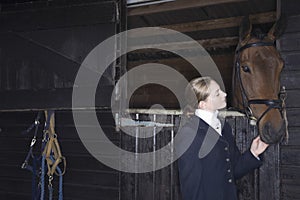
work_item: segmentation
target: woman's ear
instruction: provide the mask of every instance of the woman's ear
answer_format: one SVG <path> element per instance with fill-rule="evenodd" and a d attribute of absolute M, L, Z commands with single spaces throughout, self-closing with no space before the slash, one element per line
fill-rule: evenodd
<path fill-rule="evenodd" d="M 204 101 L 200 101 L 198 105 L 198 108 L 203 109 L 205 108 L 206 104 L 206 102 Z"/>

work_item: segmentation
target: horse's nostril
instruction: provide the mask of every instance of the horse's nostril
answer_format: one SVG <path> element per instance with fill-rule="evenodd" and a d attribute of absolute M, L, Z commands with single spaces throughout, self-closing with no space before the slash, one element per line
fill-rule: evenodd
<path fill-rule="evenodd" d="M 271 131 L 271 123 L 269 122 L 267 123 L 266 123 L 263 129 L 264 134 L 266 134 L 270 135 Z"/>
<path fill-rule="evenodd" d="M 279 130 L 274 129 L 271 124 L 270 122 L 269 122 L 265 124 L 262 130 L 262 137 L 263 141 L 264 141 L 270 144 L 279 142 L 283 137 L 285 133 L 285 128 L 284 123 Z"/>

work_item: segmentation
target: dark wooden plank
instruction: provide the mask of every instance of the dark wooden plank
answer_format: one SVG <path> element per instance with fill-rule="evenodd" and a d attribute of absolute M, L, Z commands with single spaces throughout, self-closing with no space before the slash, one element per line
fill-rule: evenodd
<path fill-rule="evenodd" d="M 154 191 L 154 200 L 170 200 L 171 198 L 171 194 L 172 190 L 171 185 L 171 175 L 172 177 L 171 170 L 171 166 L 169 166 L 155 172 Z"/>
<path fill-rule="evenodd" d="M 154 193 L 155 189 L 154 191 L 155 186 L 154 181 L 154 172 L 146 172 L 148 173 L 144 173 L 138 174 L 137 181 L 138 181 L 137 190 L 137 199 L 151 200 L 155 200 L 157 194 Z"/>
<path fill-rule="evenodd" d="M 58 134 L 58 138 L 61 149 L 64 153 L 72 154 L 77 155 L 90 155 L 90 154 L 80 140 L 61 140 Z M 6 142 L 0 142 L 1 145 L 0 148 L 1 151 L 7 151 L 22 152 L 27 150 L 28 152 L 31 141 L 31 137 L 26 139 L 22 139 L 8 140 L 9 139 L 3 140 Z M 87 143 L 92 146 L 99 146 L 108 145 L 108 143 L 104 141 L 102 141 L 96 138 L 86 139 L 85 137 L 85 143 Z M 43 138 L 39 137 L 34 148 L 35 148 L 35 153 L 40 154 L 40 148 L 42 139 Z M 117 141 L 113 141 L 114 145 L 119 146 L 119 140 L 115 140 Z M 112 155 L 108 152 L 104 153 L 104 152 L 100 154 L 109 156 Z M 11 144 L 14 144 L 14 147 L 11 147 Z M 76 148 L 73 147 L 75 146 Z"/>
<path fill-rule="evenodd" d="M 109 37 L 115 34 L 115 24 L 103 24 L 99 25 L 80 27 L 76 27 L 60 30 L 53 30 L 39 31 L 23 34 L 8 32 L 1 32 L 0 45 L 3 50 L 0 58 L 1 58 L 2 68 L 13 65 L 15 65 L 15 69 L 10 70 L 16 74 L 18 71 L 19 76 L 28 76 L 23 78 L 33 79 L 32 73 L 36 73 L 39 69 L 43 69 L 48 76 L 52 73 L 54 73 L 65 81 L 69 81 L 73 83 L 79 68 L 82 62 L 85 58 L 92 50 L 96 46 Z M 90 80 L 95 80 L 100 75 L 90 70 L 86 70 L 88 82 L 85 84 L 94 84 Z M 110 79 L 112 79 L 112 75 L 109 75 L 110 66 L 107 67 L 106 73 L 103 73 L 102 84 L 108 84 Z M 24 63 L 30 66 L 27 70 L 29 74 L 22 71 Z M 17 79 L 12 75 L 6 79 Z M 32 88 L 37 87 L 32 84 Z M 103 79 L 108 76 L 107 80 Z"/>
<path fill-rule="evenodd" d="M 171 199 L 172 188 L 171 184 L 173 173 L 173 168 L 172 164 L 168 166 L 159 170 L 155 171 L 154 178 L 154 190 L 155 198 L 153 199 L 163 200 L 167 200 Z M 156 143 L 155 145 L 157 150 L 163 148 L 167 145 L 171 145 L 170 144 L 172 137 L 172 129 L 170 128 L 165 128 L 160 131 L 155 137 L 156 137 Z M 165 160 L 171 160 L 170 156 L 167 157 L 163 156 L 157 156 L 156 159 L 158 162 L 162 162 Z M 169 151 L 170 155 L 171 155 L 172 151 Z M 158 126 L 157 128 L 156 127 L 157 131 L 159 130 Z"/>
<path fill-rule="evenodd" d="M 117 189 L 119 186 L 119 175 L 117 171 L 113 171 L 109 173 L 104 171 L 105 172 L 93 171 L 81 171 L 69 169 L 67 173 L 65 174 L 64 179 L 64 183 L 67 184 L 83 184 L 86 186 L 94 186 L 109 187 Z"/>
<path fill-rule="evenodd" d="M 89 200 L 119 200 L 120 198 L 118 189 L 114 188 L 112 188 L 106 187 L 108 188 L 95 187 L 87 186 L 77 185 L 75 186 L 65 187 L 64 193 L 64 197 L 65 196 L 71 199 L 78 200 L 86 199 Z"/>
<path fill-rule="evenodd" d="M 64 184 L 64 196 L 65 196 L 70 199 L 74 199 L 78 200 L 83 198 L 89 200 L 106 200 L 108 199 L 115 200 L 119 199 L 119 196 L 118 189 L 109 187 L 94 186 L 79 184 Z M 22 194 L 31 193 L 31 179 L 27 181 L 20 179 L 2 179 L 1 184 L 0 182 L 2 190 L 9 194 L 9 193 Z M 9 186 L 14 185 L 14 188 Z M 57 190 L 56 187 L 55 190 Z"/>
<path fill-rule="evenodd" d="M 10 111 L 6 112 L 0 112 L 0 121 L 1 127 L 6 127 L 9 129 L 17 127 L 19 131 L 20 130 L 27 129 L 34 121 L 39 111 L 26 111 L 11 112 Z M 89 108 L 81 110 L 76 110 L 77 115 L 79 113 L 83 118 L 88 117 L 95 112 L 104 129 L 114 127 L 115 122 L 111 112 L 109 109 L 96 109 L 96 112 Z M 55 110 L 55 127 L 60 128 L 70 127 L 74 127 L 73 112 L 68 109 L 64 110 Z M 45 119 L 44 118 L 44 111 L 48 109 L 43 109 L 39 112 L 42 112 L 40 120 L 40 127 L 43 128 Z M 78 126 L 84 126 L 88 128 L 94 128 L 94 126 L 88 126 L 88 124 L 78 124 Z M 108 129 L 111 130 L 113 129 Z"/>
<path fill-rule="evenodd" d="M 300 13 L 299 9 L 298 9 L 300 6 L 300 2 L 297 0 L 284 0 L 282 1 L 281 2 L 281 9 L 282 13 L 288 16 L 290 16 L 299 15 Z"/>
<path fill-rule="evenodd" d="M 154 191 L 155 187 L 155 172 L 151 171 L 150 172 L 138 174 L 137 177 L 137 199 L 153 200 L 155 199 L 155 195 Z M 155 143 L 154 138 L 156 137 L 151 137 L 149 138 L 136 140 L 137 144 L 136 144 L 138 147 L 137 151 L 138 153 L 143 152 L 153 152 L 155 147 Z M 153 128 L 149 127 L 140 127 L 139 126 L 138 131 L 139 136 L 144 136 L 149 134 L 153 134 Z M 153 156 L 153 160 L 148 162 L 156 164 L 154 162 L 154 158 Z M 137 165 L 140 165 L 143 164 L 138 162 Z"/>
<path fill-rule="evenodd" d="M 28 197 L 29 194 L 31 197 L 31 177 L 28 177 L 28 179 L 13 179 L 1 178 L 1 180 L 0 184 L 1 190 L 0 192 L 3 193 L 0 195 L 6 197 L 3 199 L 7 199 L 7 197 L 12 196 L 16 196 L 16 197 L 20 196 L 24 196 L 28 198 L 26 199 L 30 199 Z M 12 195 L 13 194 L 15 195 Z"/>
<path fill-rule="evenodd" d="M 279 144 L 275 144 L 277 145 L 272 145 L 268 147 L 268 148 L 264 153 L 264 162 L 263 166 L 260 167 L 259 172 L 259 189 L 258 187 L 259 193 L 259 199 L 269 199 L 280 200 L 280 190 L 277 188 L 280 188 L 280 176 L 279 172 L 280 168 L 279 149 Z"/>
<path fill-rule="evenodd" d="M 0 112 L 0 121 L 1 127 L 4 127 L 9 129 L 13 128 L 17 128 L 16 129 L 15 131 L 19 130 L 26 129 L 32 124 L 34 123 L 36 116 L 37 118 L 38 111 L 24 111 L 22 112 Z M 40 122 L 40 127 L 44 126 L 41 124 L 44 120 L 44 113 L 41 114 Z M 20 130 L 17 134 L 17 135 L 22 132 Z M 15 134 L 15 133 L 16 132 L 12 133 Z"/>
<path fill-rule="evenodd" d="M 62 89 L 42 90 L 37 91 L 33 90 L 7 91 L 3 92 L 5 91 L 0 92 L 0 94 L 3 98 L 0 99 L 0 111 L 17 111 L 53 109 L 53 110 L 66 109 L 72 109 L 72 88 L 67 89 L 67 88 Z M 108 108 L 111 104 L 111 94 L 114 86 L 102 86 L 96 94 L 96 99 L 95 106 L 98 107 Z M 89 106 L 83 104 L 78 107 L 85 108 L 89 108 Z"/>
<path fill-rule="evenodd" d="M 286 87 L 287 90 L 297 89 L 298 91 L 300 88 L 300 84 L 299 86 L 300 78 L 300 71 L 283 71 L 281 75 L 281 85 Z"/>
<path fill-rule="evenodd" d="M 174 2 L 167 2 L 163 4 L 157 4 L 145 6 L 137 7 L 132 7 L 129 11 L 128 15 L 132 16 L 137 15 L 144 15 L 162 12 L 175 11 L 177 11 L 183 9 L 187 9 L 197 7 L 201 7 L 210 6 L 218 4 L 226 3 L 239 2 L 243 2 L 243 0 L 216 0 L 212 1 L 206 0 L 199 1 L 195 0 L 189 0 L 188 2 L 183 0 L 178 0 Z"/>
<path fill-rule="evenodd" d="M 56 111 L 56 125 L 58 126 L 65 127 L 74 126 L 74 122 L 73 117 L 74 112 L 75 112 L 84 118 L 88 118 L 96 112 L 97 118 L 98 116 L 99 123 L 101 123 L 101 126 L 108 127 L 114 126 L 115 124 L 115 122 L 113 116 L 108 106 L 107 108 L 103 109 L 96 109 L 96 111 L 95 111 L 92 109 L 75 110 L 71 111 L 70 110 L 62 111 Z M 86 123 L 84 124 L 77 124 L 78 126 L 93 127 L 91 124 Z M 104 93 L 102 93 L 103 97 L 104 98 L 106 94 Z"/>
<path fill-rule="evenodd" d="M 249 149 L 250 144 L 252 140 L 252 139 L 256 133 L 254 127 L 249 126 L 247 117 L 234 117 L 235 121 L 232 128 L 234 129 L 236 141 L 237 145 L 241 152 L 243 152 Z M 257 194 L 258 196 L 255 186 L 256 188 L 256 176 L 254 172 L 250 172 L 250 173 L 238 180 L 237 181 L 237 187 L 239 198 L 245 200 L 250 200 L 250 199 L 254 200 L 258 199 Z"/>
<path fill-rule="evenodd" d="M 286 52 L 282 52 L 281 55 L 284 60 L 285 64 L 283 71 L 284 74 L 289 73 L 292 75 L 294 71 L 298 71 L 300 69 L 300 65 L 299 61 L 300 51 L 298 50 L 299 51 Z"/>
<path fill-rule="evenodd" d="M 131 173 L 121 172 L 120 196 L 125 199 L 135 200 L 139 200 L 137 198 L 137 187 L 138 183 L 137 180 L 138 174 L 134 173 Z M 129 134 L 121 133 L 121 145 L 122 149 L 128 151 L 132 152 L 136 152 L 136 146 L 137 146 L 135 138 L 128 135 Z M 137 130 L 133 127 L 131 127 L 127 129 L 132 132 Z M 131 164 L 133 163 L 128 161 L 129 163 L 127 164 Z"/>
<path fill-rule="evenodd" d="M 4 191 L 0 191 L 0 199 L 4 199 L 2 200 L 6 199 L 21 200 L 31 200 L 32 198 L 30 193 L 24 194 L 16 194 L 15 192 L 9 193 L 8 193 Z"/>
<path fill-rule="evenodd" d="M 293 16 L 289 16 L 287 19 L 287 23 L 286 26 L 287 24 L 285 31 L 285 33 L 296 32 L 300 32 L 300 23 L 299 25 L 300 17 L 300 13 L 299 11 L 298 15 Z"/>
<path fill-rule="evenodd" d="M 291 109 L 287 109 L 287 116 L 289 123 L 289 127 L 293 127 L 297 126 L 298 128 L 300 125 L 299 116 L 300 108 L 293 108 Z"/>
<path fill-rule="evenodd" d="M 300 199 L 300 196 L 299 185 L 282 184 L 281 197 L 282 200 L 293 200 Z"/>
<path fill-rule="evenodd" d="M 178 163 L 175 161 L 173 164 L 173 173 L 170 175 L 172 176 L 171 183 L 172 193 L 171 200 L 182 200 L 182 198 L 180 186 L 179 176 L 178 167 Z"/>
<path fill-rule="evenodd" d="M 296 33 L 287 33 L 283 35 L 279 41 L 280 45 L 280 50 L 284 52 L 287 51 L 296 51 L 300 49 L 300 33 L 294 32 Z"/>
<path fill-rule="evenodd" d="M 64 184 L 81 184 L 93 186 L 112 187 L 118 187 L 119 182 L 119 176 L 117 171 L 113 171 L 109 172 L 105 171 L 98 171 L 90 170 L 92 171 L 84 170 L 73 170 L 72 168 L 68 168 L 67 172 L 64 176 Z M 31 172 L 28 171 L 20 168 L 15 168 L 11 166 L 0 166 L 1 171 L 2 170 L 6 172 L 1 174 L 0 175 L 1 178 L 12 179 L 17 179 L 21 177 L 30 181 L 31 177 Z"/>
<path fill-rule="evenodd" d="M 288 90 L 287 92 L 286 107 L 289 108 L 299 108 L 300 106 L 300 101 L 299 103 L 300 95 L 300 90 Z M 299 86 L 299 83 L 298 84 Z"/>
<path fill-rule="evenodd" d="M 62 149 L 62 153 L 67 159 L 67 171 L 69 167 L 75 170 L 75 169 L 80 170 L 88 170 L 101 171 L 105 171 L 109 172 L 114 171 L 113 169 L 105 165 L 90 155 L 75 155 L 68 153 L 67 149 Z M 1 155 L 0 159 L 1 163 L 1 165 L 6 166 L 11 166 L 18 170 L 21 166 L 26 157 L 27 153 L 27 149 L 26 152 L 24 149 L 24 152 L 20 153 L 21 152 L 8 151 L 0 154 Z M 117 158 L 112 158 L 113 161 Z"/>
<path fill-rule="evenodd" d="M 1 155 L 0 160 L 1 161 L 1 165 L 7 165 L 15 167 L 17 169 L 21 169 L 21 166 L 26 157 L 27 153 L 27 152 L 24 148 L 24 152 L 21 152 L 23 153 L 17 152 L 7 151 L 0 154 Z"/>
<path fill-rule="evenodd" d="M 281 174 L 282 184 L 296 185 L 300 186 L 300 167 L 298 166 L 291 166 L 281 165 Z"/>
<path fill-rule="evenodd" d="M 133 200 L 137 199 L 135 197 L 135 178 L 136 174 L 130 173 L 122 173 L 121 177 L 120 190 L 120 195 L 122 198 L 120 199 L 129 199 Z"/>
<path fill-rule="evenodd" d="M 281 164 L 283 165 L 296 166 L 300 166 L 300 159 L 299 155 L 300 151 L 300 148 L 292 148 L 287 146 L 283 146 L 281 150 Z"/>
<path fill-rule="evenodd" d="M 115 16 L 116 14 L 115 1 L 102 2 L 98 2 L 75 5 L 64 5 L 59 6 L 57 5 L 53 5 L 50 3 L 38 6 L 38 3 L 31 2 L 32 4 L 28 4 L 27 8 L 19 6 L 20 7 L 15 7 L 15 12 L 12 10 L 6 12 L 5 8 L 1 11 L 0 20 L 1 26 L 0 31 L 6 30 L 19 31 L 24 31 L 58 28 L 96 24 L 103 23 L 115 23 L 116 18 Z M 101 16 L 98 15 L 101 13 Z"/>

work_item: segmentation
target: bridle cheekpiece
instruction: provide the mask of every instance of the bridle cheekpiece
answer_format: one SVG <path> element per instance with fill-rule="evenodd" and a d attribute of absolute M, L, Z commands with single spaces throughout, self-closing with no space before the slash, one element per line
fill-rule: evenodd
<path fill-rule="evenodd" d="M 274 42 L 263 42 L 261 41 L 259 42 L 250 43 L 240 47 L 236 50 L 236 55 L 235 68 L 238 81 L 240 86 L 242 98 L 243 107 L 246 115 L 251 121 L 251 124 L 256 125 L 254 124 L 259 125 L 260 120 L 272 109 L 279 109 L 282 116 L 283 114 L 283 110 L 285 110 L 285 102 L 286 94 L 285 87 L 282 87 L 282 88 L 278 96 L 281 98 L 275 99 L 249 99 L 244 88 L 243 82 L 241 78 L 241 74 L 240 55 L 242 51 L 248 48 L 254 47 L 269 46 L 274 46 Z M 251 107 L 249 106 L 254 104 L 262 104 L 267 106 L 268 107 L 258 119 L 257 118 L 253 116 L 253 113 Z"/>

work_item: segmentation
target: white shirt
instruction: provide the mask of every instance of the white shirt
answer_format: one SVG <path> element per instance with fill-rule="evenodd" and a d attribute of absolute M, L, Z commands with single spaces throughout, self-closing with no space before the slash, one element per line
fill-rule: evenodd
<path fill-rule="evenodd" d="M 203 120 L 210 126 L 215 130 L 222 136 L 222 129 L 220 120 L 217 117 L 219 112 L 218 111 L 212 112 L 200 109 L 196 109 L 194 114 Z"/>

